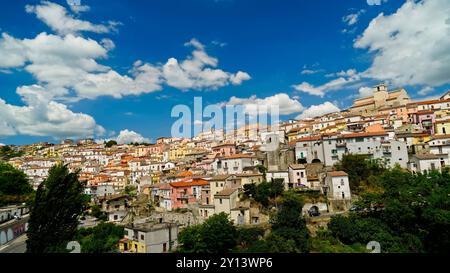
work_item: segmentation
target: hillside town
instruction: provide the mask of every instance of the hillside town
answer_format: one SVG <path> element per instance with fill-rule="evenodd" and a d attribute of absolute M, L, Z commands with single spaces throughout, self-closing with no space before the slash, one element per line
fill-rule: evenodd
<path fill-rule="evenodd" d="M 215 214 L 226 213 L 236 226 L 266 225 L 269 221 L 269 212 L 258 204 L 242 197 L 245 185 L 261 183 L 265 181 L 282 181 L 285 190 L 292 189 L 299 192 L 317 193 L 320 197 L 306 201 L 303 211 L 305 217 L 343 213 L 351 209 L 353 200 L 357 197 L 350 190 L 348 174 L 333 167 L 347 154 L 364 155 L 371 159 L 378 159 L 389 167 L 399 166 L 413 173 L 422 173 L 450 166 L 450 90 L 437 99 L 422 101 L 413 101 L 405 89 L 390 90 L 385 83 L 374 87 L 373 96 L 356 99 L 352 107 L 343 111 L 303 120 L 281 121 L 276 130 L 256 124 L 251 124 L 235 130 L 231 135 L 219 130 L 204 132 L 190 139 L 162 137 L 152 144 L 118 144 L 98 143 L 93 139 L 74 140 L 66 139 L 59 144 L 43 143 L 12 147 L 17 151 L 23 152 L 23 156 L 10 159 L 9 163 L 26 174 L 35 190 L 47 178 L 50 168 L 59 163 L 67 164 L 72 172 L 79 171 L 79 179 L 86 182 L 84 192 L 99 206 L 109 222 L 125 227 L 125 237 L 119 242 L 120 252 L 145 253 L 157 253 L 170 252 L 176 248 L 178 234 L 184 227 L 201 223 Z"/>

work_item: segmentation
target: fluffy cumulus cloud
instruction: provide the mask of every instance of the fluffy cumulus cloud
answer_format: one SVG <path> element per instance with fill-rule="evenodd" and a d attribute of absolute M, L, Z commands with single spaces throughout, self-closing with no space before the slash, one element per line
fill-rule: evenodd
<path fill-rule="evenodd" d="M 369 87 L 363 87 L 359 88 L 359 96 L 360 98 L 372 96 L 374 92 L 374 89 Z"/>
<path fill-rule="evenodd" d="M 264 98 L 259 98 L 255 95 L 248 98 L 238 98 L 234 96 L 227 102 L 221 105 L 243 105 L 245 113 L 252 113 L 256 114 L 266 111 L 270 111 L 270 106 L 278 107 L 280 115 L 288 115 L 301 112 L 304 108 L 298 100 L 291 98 L 287 94 L 283 93 L 278 94 Z"/>
<path fill-rule="evenodd" d="M 68 13 L 66 8 L 60 5 L 48 1 L 44 1 L 37 5 L 26 5 L 26 12 L 34 14 L 43 22 L 54 31 L 60 34 L 65 34 L 81 32 L 107 33 L 115 29 L 118 23 L 116 22 L 109 22 L 108 25 L 97 24 L 93 24 L 87 21 L 80 20 Z M 76 13 L 89 10 L 89 6 L 84 6 L 70 5 L 71 9 Z"/>
<path fill-rule="evenodd" d="M 434 87 L 450 83 L 450 0 L 425 0 L 423 1 L 407 1 L 394 13 L 390 15 L 379 14 L 369 25 L 362 35 L 356 41 L 354 45 L 357 48 L 363 48 L 374 54 L 374 59 L 369 69 L 363 75 L 378 80 L 388 80 L 397 85 L 423 85 Z"/>
<path fill-rule="evenodd" d="M 190 55 L 186 60 L 180 62 L 174 58 L 170 58 L 166 64 L 162 68 L 163 77 L 168 85 L 182 90 L 195 89 L 201 90 L 206 88 L 211 89 L 216 89 L 229 84 L 238 85 L 242 84 L 242 82 L 250 79 L 250 75 L 245 72 L 240 71 L 235 74 L 224 71 L 220 69 L 215 69 L 218 65 L 218 59 L 210 56 L 206 53 L 204 45 L 195 39 L 193 39 L 184 45 L 195 47 L 191 57 Z"/>
<path fill-rule="evenodd" d="M 123 144 L 136 143 L 149 143 L 150 141 L 150 139 L 144 137 L 138 133 L 125 129 L 127 130 L 122 130 L 119 134 L 114 140 L 116 140 L 118 144 Z"/>
<path fill-rule="evenodd" d="M 26 104 L 22 107 L 10 105 L 2 100 L 0 111 L 8 110 L 26 114 L 27 118 L 20 119 L 11 115 L 0 121 L 0 136 L 17 134 L 57 136 L 81 136 L 80 132 L 85 131 L 87 135 L 104 132 L 91 116 L 71 112 L 63 103 L 87 99 L 95 99 L 102 96 L 110 96 L 118 99 L 125 96 L 138 95 L 159 91 L 166 85 L 185 90 L 217 89 L 226 85 L 239 85 L 251 78 L 246 72 L 231 73 L 218 68 L 218 60 L 208 55 L 204 45 L 194 39 L 185 44 L 194 48 L 193 53 L 184 60 L 179 61 L 172 57 L 164 64 L 151 64 L 137 60 L 126 74 L 122 74 L 98 62 L 108 58 L 109 54 L 117 46 L 111 39 L 103 38 L 99 41 L 79 35 L 83 32 L 106 33 L 113 31 L 117 23 L 111 22 L 106 25 L 96 24 L 81 20 L 75 15 L 89 10 L 89 6 L 70 6 L 71 10 L 54 3 L 44 1 L 37 5 L 26 5 L 26 11 L 35 15 L 53 30 L 55 34 L 43 32 L 32 38 L 19 39 L 5 33 L 0 35 L 0 72 L 11 73 L 17 70 L 23 70 L 31 74 L 38 81 L 33 85 L 21 86 L 16 90 Z M 61 113 L 61 119 L 53 118 L 57 113 Z M 73 129 L 68 130 L 68 124 L 75 125 Z M 33 101 L 32 97 L 39 97 L 38 101 Z M 85 125 L 76 125 L 84 121 Z"/>
<path fill-rule="evenodd" d="M 335 90 L 338 90 L 355 83 L 359 81 L 361 78 L 360 74 L 354 69 L 351 69 L 347 71 L 343 71 L 327 75 L 328 77 L 340 76 L 337 78 L 329 81 L 321 85 L 317 86 L 312 85 L 311 83 L 305 82 L 292 86 L 296 91 L 303 92 L 311 95 L 316 96 L 324 97 L 327 92 Z"/>
<path fill-rule="evenodd" d="M 313 105 L 308 108 L 301 113 L 297 118 L 298 119 L 312 118 L 320 116 L 331 113 L 339 112 L 340 110 L 337 106 L 332 103 L 328 101 L 324 103 L 319 105 Z"/>
<path fill-rule="evenodd" d="M 100 135 L 104 134 L 105 130 L 104 128 L 96 124 L 95 120 L 91 116 L 81 113 L 75 113 L 69 109 L 66 105 L 49 100 L 39 92 L 41 91 L 39 86 L 32 86 L 28 87 L 23 87 L 18 90 L 27 106 L 16 106 L 8 104 L 0 98 L 0 115 L 2 118 L 0 122 L 0 136 L 26 135 L 35 136 L 51 136 L 55 138 L 73 137 L 75 138 L 80 137 Z"/>

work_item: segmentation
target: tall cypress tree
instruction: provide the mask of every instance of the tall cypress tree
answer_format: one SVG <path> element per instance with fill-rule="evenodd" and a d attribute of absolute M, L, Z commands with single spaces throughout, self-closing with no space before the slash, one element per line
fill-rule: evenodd
<path fill-rule="evenodd" d="M 78 173 L 70 173 L 66 165 L 59 164 L 50 169 L 48 178 L 40 185 L 36 193 L 36 196 L 31 208 L 28 232 L 27 248 L 27 252 L 34 253 L 65 252 L 65 244 L 73 239 L 76 233 L 78 225 L 78 216 L 82 213 L 84 204 L 83 189 L 84 185 L 78 180 Z"/>

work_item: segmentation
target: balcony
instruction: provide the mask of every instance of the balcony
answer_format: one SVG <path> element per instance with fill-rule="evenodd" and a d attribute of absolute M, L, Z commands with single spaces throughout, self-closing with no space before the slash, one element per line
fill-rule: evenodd
<path fill-rule="evenodd" d="M 348 146 L 346 144 L 348 143 L 344 142 L 342 143 L 336 143 L 336 147 L 339 148 L 345 148 Z"/>

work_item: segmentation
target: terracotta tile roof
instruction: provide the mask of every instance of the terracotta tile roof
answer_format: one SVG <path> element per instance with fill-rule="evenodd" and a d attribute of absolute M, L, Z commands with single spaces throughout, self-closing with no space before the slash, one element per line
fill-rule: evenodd
<path fill-rule="evenodd" d="M 189 171 L 186 171 L 182 172 L 176 175 L 176 177 L 192 177 L 193 175 L 193 173 Z"/>
<path fill-rule="evenodd" d="M 209 182 L 203 179 L 193 179 L 193 180 L 177 182 L 174 182 L 170 183 L 170 186 L 173 187 L 185 187 L 200 186 L 204 186 L 209 185 Z"/>
<path fill-rule="evenodd" d="M 364 132 L 362 133 L 358 133 L 346 134 L 342 134 L 341 137 L 344 138 L 356 138 L 363 137 L 380 136 L 385 136 L 389 134 L 385 132 Z"/>
<path fill-rule="evenodd" d="M 299 139 L 298 138 L 296 142 L 300 142 L 311 141 L 321 140 L 322 136 L 310 136 L 308 137 L 304 137 Z"/>
<path fill-rule="evenodd" d="M 214 195 L 216 197 L 214 198 L 219 197 L 228 197 L 232 194 L 238 189 L 234 188 L 228 188 L 226 189 L 225 189 L 218 193 Z"/>
<path fill-rule="evenodd" d="M 337 177 L 348 176 L 348 174 L 346 172 L 342 171 L 331 171 L 333 172 L 328 172 L 328 176 L 329 175 L 332 177 Z"/>
<path fill-rule="evenodd" d="M 291 168 L 295 170 L 304 169 L 306 168 L 305 165 L 301 164 L 291 164 L 290 167 Z"/>
<path fill-rule="evenodd" d="M 441 103 L 450 102 L 450 99 L 443 100 L 439 99 L 436 99 L 432 100 L 428 100 L 424 101 L 416 102 L 417 105 L 428 105 L 432 104 Z"/>
<path fill-rule="evenodd" d="M 433 137 L 431 138 L 436 139 L 445 139 L 450 138 L 450 134 L 446 134 L 448 135 L 433 135 Z"/>
<path fill-rule="evenodd" d="M 235 155 L 226 156 L 221 159 L 233 159 L 248 158 L 253 158 L 256 156 L 245 154 L 233 154 Z"/>
<path fill-rule="evenodd" d="M 434 111 L 430 110 L 426 110 L 428 111 L 419 111 L 415 114 L 419 115 L 434 114 Z"/>
<path fill-rule="evenodd" d="M 218 175 L 211 178 L 210 181 L 221 181 L 225 180 L 231 176 L 230 174 L 227 174 L 223 175 Z"/>

